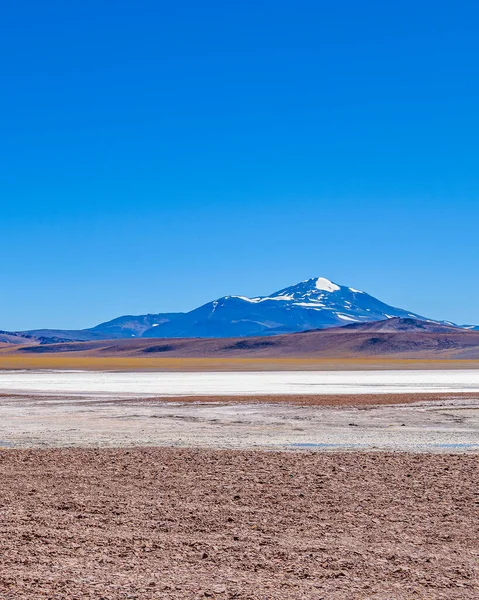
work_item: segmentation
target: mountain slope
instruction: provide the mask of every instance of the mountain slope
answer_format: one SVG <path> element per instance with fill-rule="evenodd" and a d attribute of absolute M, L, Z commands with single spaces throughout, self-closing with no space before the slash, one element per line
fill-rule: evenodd
<path fill-rule="evenodd" d="M 31 330 L 19 333 L 35 337 L 57 337 L 74 341 L 87 341 L 105 339 L 118 339 L 134 337 L 140 337 L 144 331 L 151 329 L 159 325 L 171 321 L 184 313 L 158 313 L 160 314 L 134 315 L 128 315 L 119 317 L 107 322 L 105 322 L 91 328 L 80 330 L 67 330 L 45 329 Z"/>
<path fill-rule="evenodd" d="M 142 337 L 169 338 L 186 337 L 225 337 L 280 334 L 345 325 L 349 323 L 384 320 L 393 317 L 425 319 L 420 316 L 384 303 L 366 293 L 344 286 L 338 285 L 324 278 L 313 278 L 263 297 L 249 298 L 242 296 L 227 296 L 206 304 L 169 322 L 145 331 Z"/>
<path fill-rule="evenodd" d="M 139 337 L 146 331 L 154 328 L 162 324 L 169 323 L 184 313 L 160 313 L 158 314 L 151 314 L 135 316 L 132 315 L 122 316 L 96 326 L 87 330 L 94 334 L 99 334 L 103 336 L 108 336 L 109 339 L 132 337 Z"/>

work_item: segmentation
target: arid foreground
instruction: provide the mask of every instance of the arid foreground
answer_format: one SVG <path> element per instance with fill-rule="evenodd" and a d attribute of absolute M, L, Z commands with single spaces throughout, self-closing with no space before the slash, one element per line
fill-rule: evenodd
<path fill-rule="evenodd" d="M 290 453 L 136 448 L 118 449 L 7 450 L 0 452 L 0 598 L 16 600 L 49 598 L 57 600 L 94 599 L 297 599 L 471 599 L 479 597 L 478 561 L 478 455 L 418 455 L 402 453 Z"/>

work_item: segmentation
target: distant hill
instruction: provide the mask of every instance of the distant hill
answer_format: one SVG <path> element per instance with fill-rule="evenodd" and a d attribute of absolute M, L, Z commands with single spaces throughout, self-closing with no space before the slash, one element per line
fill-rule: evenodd
<path fill-rule="evenodd" d="M 13 344 L 27 344 L 31 343 L 35 341 L 33 337 L 28 335 L 24 335 L 12 332 L 0 331 L 0 343 Z"/>
<path fill-rule="evenodd" d="M 144 332 L 162 324 L 167 323 L 184 313 L 161 313 L 157 314 L 138 315 L 138 316 L 131 315 L 123 316 L 87 329 L 79 330 L 66 330 L 44 329 L 30 330 L 22 333 L 32 336 L 36 338 L 40 337 L 44 338 L 55 337 L 75 341 L 88 341 L 98 339 L 118 339 L 136 337 L 140 337 Z"/>
<path fill-rule="evenodd" d="M 67 342 L 43 345 L 31 344 L 18 348 L 16 352 L 31 354 L 46 353 L 72 353 L 84 356 L 167 357 L 224 357 L 239 358 L 243 357 L 272 358 L 295 357 L 331 358 L 392 357 L 410 358 L 479 359 L 479 332 L 446 326 L 425 325 L 419 320 L 392 319 L 385 321 L 273 336 L 241 337 L 232 338 L 156 339 L 143 338 L 80 342 Z"/>
<path fill-rule="evenodd" d="M 38 343 L 45 344 L 49 344 L 63 342 L 67 339 L 60 336 L 46 336 L 40 335 L 36 336 L 25 333 L 18 333 L 14 332 L 0 331 L 0 343 L 5 344 L 14 344 L 14 345 Z"/>
<path fill-rule="evenodd" d="M 126 316 L 122 316 L 96 326 L 87 330 L 90 334 L 98 334 L 105 338 L 113 339 L 131 337 L 138 337 L 143 336 L 144 332 L 153 330 L 157 327 L 171 322 L 184 315 L 181 313 L 160 313 L 158 314 L 151 314 L 135 316 L 131 315 Z"/>
<path fill-rule="evenodd" d="M 395 317 L 386 320 L 367 323 L 355 323 L 344 326 L 344 329 L 368 332 L 411 332 L 415 331 L 420 332 L 443 333 L 462 331 L 458 326 L 443 324 L 433 321 L 420 320 L 411 318 L 403 318 Z"/>

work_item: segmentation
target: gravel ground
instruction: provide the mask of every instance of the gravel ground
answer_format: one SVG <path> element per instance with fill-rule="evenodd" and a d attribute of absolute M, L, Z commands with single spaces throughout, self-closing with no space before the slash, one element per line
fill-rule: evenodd
<path fill-rule="evenodd" d="M 473 599 L 479 597 L 478 476 L 478 455 L 438 455 L 395 453 L 296 453 L 133 448 L 96 450 L 88 449 L 10 450 L 0 451 L 0 599 L 5 600 L 101 600 L 217 599 L 286 600 L 305 599 L 350 600 Z"/>

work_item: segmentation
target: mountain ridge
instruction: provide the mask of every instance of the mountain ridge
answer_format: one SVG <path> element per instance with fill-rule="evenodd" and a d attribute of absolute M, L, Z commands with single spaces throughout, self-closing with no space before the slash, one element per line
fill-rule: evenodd
<path fill-rule="evenodd" d="M 151 313 L 144 315 L 124 315 L 99 324 L 93 327 L 81 330 L 39 329 L 29 330 L 15 333 L 22 335 L 23 334 L 34 337 L 61 337 L 73 341 L 89 341 L 97 339 L 121 339 L 133 337 L 141 337 L 142 333 L 156 325 L 160 325 L 184 313 Z"/>
<path fill-rule="evenodd" d="M 319 329 L 323 329 L 357 323 L 384 321 L 393 318 L 410 319 L 456 327 L 453 323 L 434 320 L 406 310 L 389 305 L 363 291 L 335 283 L 323 277 L 314 277 L 276 291 L 267 296 L 248 297 L 239 295 L 223 296 L 185 313 L 154 313 L 143 315 L 124 315 L 90 328 L 81 330 L 37 329 L 11 333 L 5 332 L 2 338 L 9 343 L 15 343 L 15 336 L 37 339 L 44 343 L 54 340 L 86 341 L 107 339 L 148 338 L 208 338 L 270 336 Z M 461 326 L 472 331 L 479 331 L 479 326 Z M 402 326 L 407 328 L 407 322 Z"/>

